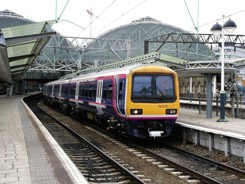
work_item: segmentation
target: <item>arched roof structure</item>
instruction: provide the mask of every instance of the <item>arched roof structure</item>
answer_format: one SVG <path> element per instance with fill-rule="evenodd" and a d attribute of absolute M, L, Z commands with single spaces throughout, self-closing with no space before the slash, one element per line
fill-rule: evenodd
<path fill-rule="evenodd" d="M 145 17 L 138 20 L 134 21 L 129 24 L 118 27 L 111 30 L 99 36 L 99 39 L 124 39 L 129 41 L 130 43 L 128 47 L 130 51 L 130 57 L 135 57 L 144 54 L 144 40 L 157 36 L 172 33 L 182 33 L 186 31 L 177 27 L 170 25 L 165 24 L 150 17 Z M 213 52 L 206 46 L 202 44 L 192 44 L 192 47 L 188 44 L 178 44 L 176 47 L 176 44 L 165 44 L 158 52 L 190 61 L 203 60 L 213 60 L 214 56 Z M 101 50 L 90 54 L 88 50 L 83 53 L 85 53 L 83 58 L 87 61 L 99 60 L 100 61 L 108 59 L 112 61 L 122 59 L 126 59 L 128 55 L 124 50 L 115 50 L 114 53 L 109 53 L 106 49 L 110 49 L 110 46 L 106 45 L 104 51 Z M 153 44 L 149 51 L 149 53 L 156 51 L 160 44 Z M 96 45 L 96 39 L 88 47 L 91 45 Z"/>
<path fill-rule="evenodd" d="M 8 27 L 12 27 L 26 24 L 34 23 L 34 21 L 29 20 L 18 14 L 9 10 L 3 10 L 5 11 L 0 11 L 0 20 L 1 24 L 0 25 L 0 29 Z"/>

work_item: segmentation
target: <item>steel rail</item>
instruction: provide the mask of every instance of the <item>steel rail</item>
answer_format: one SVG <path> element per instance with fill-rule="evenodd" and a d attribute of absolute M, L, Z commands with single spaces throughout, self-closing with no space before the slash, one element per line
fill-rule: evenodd
<path fill-rule="evenodd" d="M 216 166 L 221 169 L 225 170 L 237 175 L 244 177 L 245 175 L 245 171 L 242 170 L 234 167 L 230 166 L 227 165 L 211 159 L 201 156 L 195 154 L 184 150 L 170 145 L 164 144 L 165 147 L 172 149 L 180 153 L 187 154 L 185 155 L 190 155 L 194 158 L 200 161 L 204 161 L 208 163 Z"/>
<path fill-rule="evenodd" d="M 193 170 L 177 163 L 168 159 L 158 155 L 139 146 L 133 145 L 136 149 L 138 149 L 147 154 L 152 156 L 153 157 L 157 158 L 157 159 L 162 161 L 163 162 L 167 163 L 176 168 L 198 179 L 209 184 L 222 184 L 222 182 L 220 182 L 214 179 L 204 175 L 199 172 Z"/>

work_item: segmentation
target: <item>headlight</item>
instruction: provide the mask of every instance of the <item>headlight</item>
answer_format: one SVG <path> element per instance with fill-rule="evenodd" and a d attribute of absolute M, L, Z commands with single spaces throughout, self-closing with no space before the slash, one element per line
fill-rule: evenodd
<path fill-rule="evenodd" d="M 166 109 L 166 114 L 177 114 L 177 109 Z"/>
<path fill-rule="evenodd" d="M 141 109 L 131 109 L 130 111 L 132 115 L 138 115 L 143 113 L 143 110 Z"/>

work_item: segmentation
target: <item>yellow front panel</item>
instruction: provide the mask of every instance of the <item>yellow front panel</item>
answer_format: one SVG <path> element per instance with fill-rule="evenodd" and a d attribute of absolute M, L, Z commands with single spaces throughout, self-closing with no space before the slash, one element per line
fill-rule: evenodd
<path fill-rule="evenodd" d="M 130 115 L 130 109 L 143 109 L 143 115 L 165 115 L 166 113 L 166 109 L 177 109 L 178 114 L 179 112 L 179 95 L 178 82 L 178 78 L 176 73 L 170 69 L 159 66 L 153 66 L 155 65 L 151 66 L 146 66 L 138 68 L 132 71 L 127 77 L 127 90 L 126 109 L 127 114 Z M 176 101 L 171 103 L 135 103 L 131 101 L 132 87 L 132 76 L 135 74 L 148 74 L 155 74 L 153 73 L 159 74 L 169 74 L 173 75 L 174 79 L 174 83 L 175 91 Z"/>

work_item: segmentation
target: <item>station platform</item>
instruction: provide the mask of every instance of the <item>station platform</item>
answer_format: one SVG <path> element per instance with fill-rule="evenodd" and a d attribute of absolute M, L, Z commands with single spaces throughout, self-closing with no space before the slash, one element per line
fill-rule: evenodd
<path fill-rule="evenodd" d="M 200 145 L 206 147 L 211 151 L 216 150 L 223 152 L 226 157 L 233 155 L 243 158 L 243 162 L 245 163 L 245 119 L 233 118 L 228 115 L 225 116 L 225 119 L 229 122 L 216 122 L 220 119 L 219 114 L 217 117 L 215 112 L 213 110 L 212 118 L 207 118 L 205 109 L 200 111 L 197 107 L 198 102 L 192 101 L 192 102 L 185 100 L 186 101 L 181 100 L 180 103 L 185 103 L 184 107 L 192 107 L 190 108 L 185 108 L 181 107 L 180 110 L 179 116 L 176 122 L 177 131 L 173 132 L 185 143 L 187 141 L 194 143 L 196 145 Z M 240 104 L 239 110 L 242 116 L 240 117 L 244 117 L 244 104 Z M 227 104 L 226 109 L 229 108 L 229 104 Z M 205 106 L 205 102 L 202 102 L 202 105 Z M 180 105 L 183 106 L 183 104 Z"/>
<path fill-rule="evenodd" d="M 212 118 L 206 118 L 206 111 L 202 109 L 200 113 L 198 108 L 194 108 L 195 106 L 198 107 L 199 102 L 197 101 L 184 100 L 180 100 L 181 106 L 183 106 L 183 104 L 189 104 L 189 106 L 193 105 L 193 108 L 181 108 L 177 123 L 178 124 L 182 126 L 191 127 L 197 126 L 199 130 L 204 130 L 207 132 L 217 133 L 231 137 L 237 138 L 243 140 L 245 140 L 245 120 L 243 119 L 237 118 L 233 118 L 229 115 L 226 115 L 225 118 L 229 122 L 217 122 L 217 121 L 220 117 L 215 114 L 217 113 L 213 111 L 216 107 L 216 103 L 213 103 L 213 109 Z M 242 113 L 245 109 L 245 105 L 243 104 L 239 104 L 239 109 Z M 206 102 L 202 100 L 201 105 L 206 106 Z M 226 104 L 226 109 L 231 108 L 230 104 Z M 220 111 L 218 111 L 218 114 L 220 114 Z"/>
<path fill-rule="evenodd" d="M 0 96 L 0 170 L 0 184 L 54 184 L 61 183 L 65 184 L 76 183 L 87 183 L 86 180 L 77 168 L 63 151 L 41 123 L 28 108 L 21 99 L 24 96 L 15 96 L 8 98 L 4 96 Z"/>
<path fill-rule="evenodd" d="M 198 130 L 212 133 L 226 136 L 239 139 L 241 140 L 245 140 L 245 121 L 244 119 L 232 118 L 227 116 L 225 117 L 228 122 L 217 122 L 218 118 L 219 120 L 219 116 L 217 116 L 214 112 L 212 118 L 206 118 L 206 111 L 201 111 L 201 114 L 199 114 L 199 110 L 198 109 L 194 109 L 180 108 L 180 113 L 176 123 L 177 124 L 181 126 Z"/>

